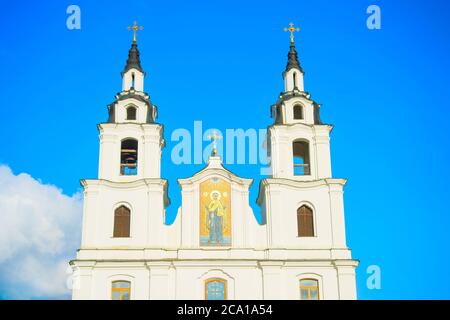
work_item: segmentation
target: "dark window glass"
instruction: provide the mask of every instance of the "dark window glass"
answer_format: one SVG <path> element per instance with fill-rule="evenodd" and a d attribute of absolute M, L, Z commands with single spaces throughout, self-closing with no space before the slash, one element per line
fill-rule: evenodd
<path fill-rule="evenodd" d="M 293 108 L 294 118 L 295 120 L 299 120 L 303 119 L 303 106 L 301 105 L 295 105 Z"/>
<path fill-rule="evenodd" d="M 126 120 L 136 120 L 136 115 L 137 111 L 135 107 L 128 107 L 126 110 Z"/>
<path fill-rule="evenodd" d="M 130 209 L 123 205 L 114 210 L 114 226 L 113 237 L 129 237 L 130 235 L 130 220 L 131 214 Z"/>
<path fill-rule="evenodd" d="M 303 205 L 297 210 L 297 214 L 298 236 L 301 237 L 313 237 L 314 235 L 314 228 L 313 213 L 312 209 L 305 205 Z"/>

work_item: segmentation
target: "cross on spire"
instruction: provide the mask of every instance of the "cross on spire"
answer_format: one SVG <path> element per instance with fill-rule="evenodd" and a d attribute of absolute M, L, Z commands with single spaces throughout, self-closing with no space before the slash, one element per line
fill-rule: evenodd
<path fill-rule="evenodd" d="M 222 138 L 221 136 L 217 135 L 216 131 L 214 129 L 212 135 L 208 135 L 208 137 L 207 138 L 213 141 L 213 145 L 212 156 L 216 156 L 217 154 L 217 140 Z"/>
<path fill-rule="evenodd" d="M 137 42 L 136 41 L 136 35 L 138 30 L 142 30 L 144 29 L 143 26 L 139 26 L 137 25 L 137 21 L 134 21 L 134 25 L 132 26 L 128 26 L 128 30 L 133 30 L 133 43 Z"/>
<path fill-rule="evenodd" d="M 291 44 L 294 44 L 294 32 L 296 32 L 300 31 L 300 28 L 297 27 L 297 28 L 294 27 L 294 23 L 290 22 L 289 24 L 289 28 L 284 28 L 285 33 L 286 32 L 290 32 L 290 40 Z"/>

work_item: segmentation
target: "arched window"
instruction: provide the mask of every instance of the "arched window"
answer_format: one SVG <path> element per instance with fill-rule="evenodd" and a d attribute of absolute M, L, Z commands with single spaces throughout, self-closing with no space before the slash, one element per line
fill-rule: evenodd
<path fill-rule="evenodd" d="M 131 284 L 129 281 L 125 281 L 119 280 L 121 281 L 114 281 L 112 282 L 111 295 L 111 299 L 114 300 L 130 300 L 131 288 Z"/>
<path fill-rule="evenodd" d="M 283 119 L 282 114 L 282 110 L 281 106 L 277 105 L 279 106 L 276 106 L 275 112 L 276 112 L 275 118 L 275 122 L 278 123 L 282 123 Z"/>
<path fill-rule="evenodd" d="M 131 213 L 130 209 L 123 205 L 122 205 L 115 209 L 114 214 L 114 224 L 113 237 L 130 237 L 130 221 Z"/>
<path fill-rule="evenodd" d="M 135 85 L 135 75 L 136 74 L 132 73 L 132 77 L 131 88 L 134 89 Z"/>
<path fill-rule="evenodd" d="M 305 141 L 293 141 L 293 163 L 294 167 L 293 170 L 295 175 L 310 175 L 310 166 L 309 147 L 309 143 Z"/>
<path fill-rule="evenodd" d="M 303 118 L 303 106 L 301 105 L 295 105 L 293 108 L 293 112 L 294 120 L 302 120 Z"/>
<path fill-rule="evenodd" d="M 131 106 L 126 109 L 126 120 L 136 120 L 136 116 L 137 110 L 134 106 Z"/>
<path fill-rule="evenodd" d="M 319 294 L 319 288 L 318 281 L 315 279 L 301 279 L 300 282 L 300 299 L 303 300 L 318 300 L 320 299 Z"/>
<path fill-rule="evenodd" d="M 214 279 L 209 279 L 205 281 L 205 300 L 226 300 L 227 298 L 227 281 L 223 279 L 217 278 L 212 278 Z"/>
<path fill-rule="evenodd" d="M 314 223 L 313 210 L 307 206 L 305 205 L 304 205 L 297 209 L 297 219 L 298 233 L 298 237 L 313 237 L 315 236 L 314 231 Z"/>
<path fill-rule="evenodd" d="M 138 146 L 138 141 L 134 139 L 126 139 L 121 142 L 121 156 L 120 171 L 121 175 L 137 175 Z"/>
<path fill-rule="evenodd" d="M 295 72 L 293 72 L 293 89 L 296 89 L 297 87 L 297 73 Z"/>

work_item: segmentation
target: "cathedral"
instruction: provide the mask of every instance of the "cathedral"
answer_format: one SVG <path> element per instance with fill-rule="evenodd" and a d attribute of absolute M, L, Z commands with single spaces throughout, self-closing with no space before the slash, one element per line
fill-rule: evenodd
<path fill-rule="evenodd" d="M 98 125 L 100 146 L 98 178 L 80 180 L 84 191 L 84 200 L 81 247 L 70 264 L 73 270 L 73 299 L 100 299 L 107 300 L 190 299 L 207 300 L 242 299 L 261 300 L 265 299 L 316 300 L 356 299 L 355 269 L 358 265 L 346 243 L 343 192 L 347 180 L 332 177 L 329 136 L 333 127 L 320 120 L 320 105 L 314 102 L 304 88 L 304 72 L 299 62 L 294 40 L 294 31 L 299 31 L 291 25 L 285 30 L 291 33 L 287 64 L 283 73 L 284 89 L 271 109 L 273 121 L 267 128 L 267 145 L 271 174 L 260 181 L 257 202 L 261 209 L 262 221 L 258 222 L 249 203 L 249 188 L 254 179 L 240 178 L 225 168 L 221 158 L 214 149 L 204 168 L 189 178 L 177 179 L 181 192 L 181 205 L 172 224 L 166 224 L 166 208 L 169 204 L 167 192 L 168 181 L 161 177 L 161 156 L 164 148 L 163 125 L 157 122 L 157 109 L 144 89 L 144 72 L 136 39 L 136 32 L 140 27 L 133 25 L 134 37 L 122 75 L 122 90 L 108 107 L 109 119 Z"/>

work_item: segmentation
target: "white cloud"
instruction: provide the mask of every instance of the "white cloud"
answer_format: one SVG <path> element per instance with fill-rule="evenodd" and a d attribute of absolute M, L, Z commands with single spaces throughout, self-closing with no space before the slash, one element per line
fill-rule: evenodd
<path fill-rule="evenodd" d="M 77 193 L 72 196 L 64 195 L 61 190 L 52 185 L 44 184 L 27 174 L 14 175 L 9 167 L 0 164 L 0 297 L 9 299 L 50 298 L 70 298 L 70 291 L 66 284 L 69 275 L 66 271 L 70 259 L 74 258 L 76 250 L 80 244 L 82 205 L 81 194 Z"/>

